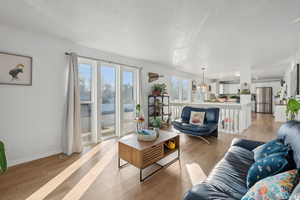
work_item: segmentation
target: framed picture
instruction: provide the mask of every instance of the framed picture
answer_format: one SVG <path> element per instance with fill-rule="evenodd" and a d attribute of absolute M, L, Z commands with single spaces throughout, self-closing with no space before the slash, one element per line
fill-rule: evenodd
<path fill-rule="evenodd" d="M 0 84 L 15 85 L 24 85 L 31 86 L 32 84 L 32 57 L 7 53 L 0 52 Z"/>

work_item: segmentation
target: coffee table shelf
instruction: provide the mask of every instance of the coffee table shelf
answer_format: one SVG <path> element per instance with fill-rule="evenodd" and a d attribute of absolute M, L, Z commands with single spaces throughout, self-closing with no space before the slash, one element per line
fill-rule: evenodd
<path fill-rule="evenodd" d="M 137 138 L 137 134 L 131 134 L 120 139 L 118 143 L 118 153 L 119 159 L 118 167 L 120 168 L 126 165 L 120 165 L 120 161 L 121 159 L 134 166 L 140 169 L 140 180 L 141 182 L 145 180 L 164 167 L 176 161 L 176 160 L 180 160 L 180 138 L 177 133 L 165 131 L 161 131 L 159 137 L 154 141 L 150 142 L 138 141 Z M 178 151 L 178 156 L 174 159 L 165 165 L 161 165 L 157 163 L 157 162 L 175 152 Z M 142 170 L 154 164 L 161 166 L 156 170 L 149 175 L 144 178 L 142 172 L 144 171 Z M 168 149 L 163 145 L 170 140 L 175 141 L 175 149 L 171 150 Z"/>

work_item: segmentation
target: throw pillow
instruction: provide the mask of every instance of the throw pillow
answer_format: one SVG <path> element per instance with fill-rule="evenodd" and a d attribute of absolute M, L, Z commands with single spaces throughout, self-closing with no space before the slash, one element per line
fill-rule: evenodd
<path fill-rule="evenodd" d="M 275 154 L 259 160 L 254 163 L 250 168 L 247 175 L 247 187 L 250 188 L 257 182 L 262 179 L 279 173 L 287 169 L 288 167 L 288 162 L 284 156 L 282 155 L 277 155 Z"/>
<path fill-rule="evenodd" d="M 256 183 L 246 194 L 242 199 L 243 200 L 288 200 L 291 193 L 295 185 L 297 184 L 298 180 L 298 174 L 297 170 L 291 170 L 264 179 Z"/>
<path fill-rule="evenodd" d="M 290 200 L 300 200 L 300 184 L 298 184 L 293 191 L 289 199 Z"/>
<path fill-rule="evenodd" d="M 254 154 L 254 160 L 257 161 L 260 159 L 264 158 L 272 154 L 276 153 L 280 154 L 284 154 L 287 155 L 290 148 L 289 147 L 289 146 L 282 144 L 284 143 L 280 140 L 276 139 L 265 144 L 261 145 L 253 150 Z"/>
<path fill-rule="evenodd" d="M 203 125 L 204 122 L 205 112 L 201 112 L 191 111 L 190 118 L 190 124 L 199 125 L 199 126 Z"/>

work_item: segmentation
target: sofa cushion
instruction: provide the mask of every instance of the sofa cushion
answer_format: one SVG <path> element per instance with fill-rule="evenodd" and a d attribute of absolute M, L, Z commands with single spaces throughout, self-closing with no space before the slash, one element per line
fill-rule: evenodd
<path fill-rule="evenodd" d="M 191 111 L 200 112 L 205 112 L 205 118 L 204 123 L 218 123 L 219 117 L 219 108 L 201 108 L 195 107 L 185 106 L 182 111 L 181 114 L 181 118 L 182 122 L 187 123 L 189 123 L 190 119 Z"/>
<path fill-rule="evenodd" d="M 241 147 L 237 146 L 231 146 L 229 150 L 224 157 L 215 167 L 212 171 L 207 179 L 202 183 L 196 186 L 194 186 L 191 190 L 187 192 L 184 198 L 186 200 L 205 200 L 203 199 L 218 200 L 241 199 L 247 191 L 246 181 L 247 173 L 250 167 L 254 162 L 253 156 L 253 152 Z"/>
<path fill-rule="evenodd" d="M 204 124 L 205 112 L 201 112 L 191 111 L 191 114 L 189 123 L 192 124 L 196 125 L 201 126 Z"/>
<path fill-rule="evenodd" d="M 282 142 L 284 141 L 277 139 L 273 140 L 271 140 L 271 141 L 258 147 L 253 150 L 254 154 L 254 160 L 257 161 L 260 159 L 262 159 L 269 156 L 270 155 L 275 153 L 278 154 L 283 154 L 287 155 L 289 150 L 289 147 Z"/>
<path fill-rule="evenodd" d="M 255 184 L 247 193 L 242 199 L 243 200 L 285 200 L 289 199 L 291 193 L 295 185 L 297 184 L 298 180 L 298 175 L 297 170 L 291 170 L 286 172 L 285 172 L 263 179 Z"/>
<path fill-rule="evenodd" d="M 278 138 L 283 140 L 285 144 L 290 146 L 293 152 L 293 154 L 294 160 L 298 168 L 300 168 L 300 121 L 288 121 L 279 128 L 278 133 Z"/>
<path fill-rule="evenodd" d="M 288 166 L 288 162 L 285 158 L 285 155 L 278 154 L 274 154 L 267 157 L 261 159 L 255 162 L 250 168 L 248 172 L 247 179 L 247 187 L 250 188 L 257 182 L 262 179 L 271 176 L 275 175 L 285 170 Z"/>

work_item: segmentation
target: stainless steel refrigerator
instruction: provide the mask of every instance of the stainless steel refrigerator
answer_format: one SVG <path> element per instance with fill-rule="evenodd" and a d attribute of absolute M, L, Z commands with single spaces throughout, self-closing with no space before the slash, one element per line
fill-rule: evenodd
<path fill-rule="evenodd" d="M 272 87 L 257 87 L 256 90 L 256 112 L 259 113 L 272 113 L 272 106 L 273 108 L 272 101 L 272 95 L 273 97 L 272 91 Z"/>

